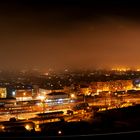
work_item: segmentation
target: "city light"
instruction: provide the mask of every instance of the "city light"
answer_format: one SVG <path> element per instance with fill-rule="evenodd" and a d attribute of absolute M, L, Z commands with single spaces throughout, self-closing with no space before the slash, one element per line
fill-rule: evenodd
<path fill-rule="evenodd" d="M 0 125 L 0 131 L 3 131 L 5 129 L 4 125 Z"/>
<path fill-rule="evenodd" d="M 16 92 L 14 91 L 12 91 L 12 96 L 15 96 Z"/>
<path fill-rule="evenodd" d="M 130 68 L 122 67 L 116 67 L 111 69 L 113 70 L 111 71 L 114 71 L 125 72 L 130 70 Z"/>
<path fill-rule="evenodd" d="M 46 97 L 42 95 L 43 96 L 40 95 L 36 98 L 39 99 L 42 101 L 44 101 Z"/>
<path fill-rule="evenodd" d="M 29 137 L 37 138 L 41 137 L 47 139 L 56 137 L 73 138 L 83 137 L 87 139 L 93 135 L 95 136 L 103 135 L 104 140 L 106 136 L 111 134 L 115 140 L 120 135 L 134 135 L 140 129 L 140 64 L 139 60 L 140 54 L 140 6 L 138 3 L 128 2 L 122 0 L 102 1 L 85 0 L 84 2 L 80 0 L 68 0 L 68 4 L 65 0 L 54 2 L 49 0 L 38 2 L 33 0 L 28 3 L 17 1 L 13 3 L 8 1 L 0 3 L 0 29 L 1 33 L 0 50 L 0 137 L 18 137 L 25 138 Z"/>
<path fill-rule="evenodd" d="M 26 96 L 26 92 L 24 92 L 23 95 Z"/>
<path fill-rule="evenodd" d="M 75 94 L 71 94 L 70 96 L 71 98 L 75 98 L 76 97 Z"/>
<path fill-rule="evenodd" d="M 62 133 L 61 129 L 60 131 L 59 129 L 58 134 L 61 135 Z"/>
<path fill-rule="evenodd" d="M 31 125 L 27 124 L 25 126 L 26 130 L 31 131 L 33 128 Z"/>

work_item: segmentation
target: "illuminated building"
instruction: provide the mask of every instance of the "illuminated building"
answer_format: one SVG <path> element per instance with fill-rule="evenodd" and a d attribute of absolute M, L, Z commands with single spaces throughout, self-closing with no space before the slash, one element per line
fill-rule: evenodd
<path fill-rule="evenodd" d="M 97 90 L 104 91 L 118 91 L 129 90 L 133 88 L 133 81 L 131 80 L 112 80 L 114 81 L 99 82 L 92 82 L 91 85 L 92 91 L 97 92 Z"/>
<path fill-rule="evenodd" d="M 56 92 L 64 92 L 64 89 L 63 88 L 49 87 L 47 88 L 39 88 L 39 90 L 38 94 L 41 96 L 45 96 L 49 94 L 49 93 Z"/>
<path fill-rule="evenodd" d="M 19 91 L 19 89 L 15 91 L 15 97 L 17 101 L 27 101 L 32 100 L 32 89 L 20 89 Z"/>
<path fill-rule="evenodd" d="M 136 78 L 138 79 L 134 79 L 133 83 L 135 87 L 139 88 L 140 86 L 140 78 Z"/>
<path fill-rule="evenodd" d="M 7 92 L 6 88 L 0 88 L 0 98 L 6 98 L 7 96 Z"/>
<path fill-rule="evenodd" d="M 80 85 L 80 93 L 86 95 L 90 95 L 92 91 L 90 87 L 87 85 Z"/>
<path fill-rule="evenodd" d="M 69 103 L 71 100 L 69 94 L 62 92 L 52 92 L 48 94 L 47 93 L 46 100 L 46 101 L 48 105 L 56 105 L 60 104 Z"/>

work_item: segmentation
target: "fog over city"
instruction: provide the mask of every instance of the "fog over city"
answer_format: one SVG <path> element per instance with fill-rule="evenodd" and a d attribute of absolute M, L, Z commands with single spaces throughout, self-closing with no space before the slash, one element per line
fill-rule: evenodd
<path fill-rule="evenodd" d="M 140 42 L 139 38 L 140 32 L 140 24 L 138 15 L 139 11 L 137 7 L 133 6 L 129 9 L 129 5 L 121 4 L 123 5 L 116 4 L 113 8 L 113 5 L 104 4 L 100 5 L 99 3 L 73 4 L 70 5 L 66 4 L 56 4 L 48 3 L 30 4 L 25 2 L 24 4 L 19 3 L 13 4 L 2 3 L 0 7 L 0 32 L 1 30 L 0 39 L 0 68 L 32 68 L 36 67 L 43 70 L 49 68 L 53 68 L 57 70 L 62 69 L 66 67 L 71 68 L 90 68 L 108 68 L 118 66 L 139 67 L 139 61 L 140 57 L 139 53 L 140 49 Z"/>
<path fill-rule="evenodd" d="M 133 2 L 118 0 L 109 1 L 109 0 L 33 0 L 4 0 L 2 3 L 0 0 L 0 137 L 5 138 L 47 138 L 74 138 L 85 138 L 101 136 L 105 137 L 110 135 L 114 138 L 119 135 L 122 136 L 139 134 L 140 130 L 140 38 L 140 5 L 133 0 Z"/>

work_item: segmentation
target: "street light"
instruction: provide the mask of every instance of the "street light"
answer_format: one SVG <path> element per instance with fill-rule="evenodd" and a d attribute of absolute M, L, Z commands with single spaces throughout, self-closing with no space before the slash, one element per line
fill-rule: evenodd
<path fill-rule="evenodd" d="M 76 97 L 74 93 L 73 92 L 70 96 L 72 99 Z"/>
<path fill-rule="evenodd" d="M 42 109 L 43 113 L 42 117 L 43 123 L 44 125 L 44 119 L 45 107 L 45 96 L 39 96 L 40 99 L 42 104 Z"/>
<path fill-rule="evenodd" d="M 26 96 L 26 92 L 24 92 L 22 97 L 22 101 L 24 101 L 24 96 Z"/>
<path fill-rule="evenodd" d="M 45 113 L 45 96 L 40 96 L 41 101 L 43 108 L 43 113 Z"/>
<path fill-rule="evenodd" d="M 45 96 L 38 96 L 38 100 L 39 98 L 42 102 L 43 101 L 45 100 Z"/>

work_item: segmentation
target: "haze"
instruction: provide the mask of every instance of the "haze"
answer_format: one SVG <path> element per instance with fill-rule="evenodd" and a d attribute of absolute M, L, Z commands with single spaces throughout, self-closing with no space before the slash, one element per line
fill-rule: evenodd
<path fill-rule="evenodd" d="M 116 5 L 115 9 L 109 7 L 97 5 L 67 5 L 60 5 L 55 4 L 47 5 L 42 4 L 38 5 L 14 4 L 13 5 L 7 4 L 2 4 L 0 9 L 0 68 L 32 68 L 36 67 L 43 70 L 49 68 L 53 68 L 57 70 L 65 68 L 86 68 L 90 69 L 99 67 L 104 68 L 108 68 L 116 66 L 140 67 L 140 54 L 139 56 L 140 49 L 140 24 L 138 16 L 136 14 L 134 14 L 138 12 L 128 8 L 124 9 L 124 7 L 117 9 L 118 7 Z M 133 15 L 136 15 L 134 18 Z"/>

